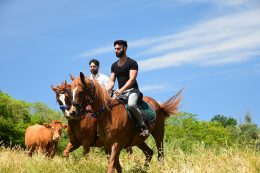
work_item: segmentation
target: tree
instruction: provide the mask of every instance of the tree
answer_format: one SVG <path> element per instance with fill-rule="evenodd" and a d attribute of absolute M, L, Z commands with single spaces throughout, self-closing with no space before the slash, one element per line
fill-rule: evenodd
<path fill-rule="evenodd" d="M 199 121 L 196 117 L 196 115 L 184 112 L 177 117 L 171 117 L 166 121 L 165 142 L 169 143 L 173 142 L 172 146 L 177 146 L 184 150 L 188 150 L 189 151 L 191 150 L 193 145 L 200 143 L 204 143 L 207 147 L 215 146 L 219 146 L 229 144 L 227 145 L 234 143 L 234 139 L 231 128 L 224 128 L 221 123 L 217 122 L 213 122 Z"/>
<path fill-rule="evenodd" d="M 19 145 L 24 146 L 24 139 L 25 129 L 29 126 L 35 124 L 49 123 L 54 119 L 66 121 L 64 117 L 60 112 L 53 110 L 49 108 L 44 104 L 39 102 L 35 103 L 28 103 L 24 101 L 18 100 L 13 98 L 7 94 L 0 91 L 0 144 L 4 145 L 9 146 Z"/>
<path fill-rule="evenodd" d="M 211 122 L 215 122 L 213 121 L 219 122 L 221 123 L 223 127 L 232 126 L 233 126 L 233 127 L 237 125 L 237 120 L 231 117 L 226 117 L 222 115 L 215 115 L 211 120 Z"/>
<path fill-rule="evenodd" d="M 30 104 L 23 101 L 19 101 L 14 99 L 7 94 L 0 92 L 0 140 L 2 144 L 7 145 L 13 145 L 22 144 L 24 140 L 23 134 L 24 136 L 25 127 L 28 122 L 30 122 L 30 118 L 31 114 L 29 109 L 30 105 Z"/>
<path fill-rule="evenodd" d="M 258 137 L 258 132 L 257 125 L 253 123 L 252 124 L 252 119 L 250 114 L 248 112 L 245 116 L 245 122 L 244 124 L 240 124 L 239 127 L 241 131 L 242 140 L 253 139 L 257 139 Z"/>

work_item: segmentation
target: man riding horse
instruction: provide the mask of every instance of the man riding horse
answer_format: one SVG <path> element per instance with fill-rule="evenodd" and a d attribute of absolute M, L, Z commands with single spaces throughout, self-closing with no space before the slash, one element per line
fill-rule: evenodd
<path fill-rule="evenodd" d="M 137 80 L 136 80 L 138 72 L 138 65 L 136 61 L 130 58 L 126 55 L 127 47 L 127 42 L 123 40 L 116 40 L 114 43 L 115 53 L 119 60 L 113 63 L 111 67 L 111 73 L 108 86 L 107 88 L 110 93 L 114 87 L 115 81 L 117 78 L 118 82 L 119 89 L 114 92 L 114 96 L 112 97 L 116 98 L 120 96 L 121 95 L 127 96 L 128 97 L 127 101 L 130 112 L 134 115 L 137 120 L 142 131 L 139 135 L 145 137 L 149 136 L 149 132 L 146 125 L 143 120 L 142 113 L 138 107 L 137 106 L 138 99 L 140 95 L 140 92 L 138 86 Z"/>

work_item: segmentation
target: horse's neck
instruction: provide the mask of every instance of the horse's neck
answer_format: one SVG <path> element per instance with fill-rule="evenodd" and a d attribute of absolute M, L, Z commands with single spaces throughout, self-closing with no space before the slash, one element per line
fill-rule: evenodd
<path fill-rule="evenodd" d="M 108 108 L 109 104 L 110 104 L 111 100 L 110 96 L 107 94 L 106 93 L 107 91 L 97 83 L 95 85 L 98 90 L 95 91 L 98 92 L 94 95 L 96 95 L 96 97 L 93 102 L 91 106 L 92 108 L 95 112 L 99 111 L 104 108 Z"/>
<path fill-rule="evenodd" d="M 92 110 L 95 112 L 97 112 L 104 107 L 105 103 L 106 102 L 100 102 L 94 101 L 92 105 L 91 106 Z"/>

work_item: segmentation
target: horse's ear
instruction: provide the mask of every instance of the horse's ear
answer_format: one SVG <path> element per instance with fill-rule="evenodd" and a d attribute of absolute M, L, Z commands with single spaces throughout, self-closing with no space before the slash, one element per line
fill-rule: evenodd
<path fill-rule="evenodd" d="M 85 76 L 81 71 L 80 73 L 80 78 L 82 83 L 85 84 L 86 84 L 85 77 Z"/>
<path fill-rule="evenodd" d="M 70 73 L 70 78 L 73 82 L 74 81 L 75 77 L 71 74 Z"/>
<path fill-rule="evenodd" d="M 67 85 L 67 81 L 65 79 L 64 83 L 66 87 Z"/>
<path fill-rule="evenodd" d="M 52 90 L 55 92 L 59 91 L 58 90 L 58 88 L 53 85 L 51 85 Z"/>

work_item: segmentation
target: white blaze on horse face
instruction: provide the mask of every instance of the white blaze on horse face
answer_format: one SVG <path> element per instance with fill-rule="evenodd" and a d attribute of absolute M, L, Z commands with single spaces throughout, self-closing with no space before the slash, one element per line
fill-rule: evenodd
<path fill-rule="evenodd" d="M 59 100 L 62 102 L 63 106 L 66 106 L 65 98 L 65 94 L 59 94 Z M 69 115 L 69 112 L 66 108 L 65 111 L 65 115 Z"/>
<path fill-rule="evenodd" d="M 75 95 L 77 90 L 77 86 L 76 88 L 74 88 L 72 92 L 73 92 L 73 101 L 75 101 Z"/>
<path fill-rule="evenodd" d="M 73 100 L 74 101 L 75 101 L 75 97 L 77 89 L 77 87 L 75 87 L 72 92 Z M 74 105 L 72 104 L 69 112 L 71 112 L 71 111 L 76 109 Z"/>
<path fill-rule="evenodd" d="M 68 110 L 66 108 L 65 113 L 65 115 L 69 116 L 70 114 Z"/>
<path fill-rule="evenodd" d="M 63 103 L 64 107 L 66 105 L 65 102 L 65 94 L 59 94 L 59 100 Z"/>

